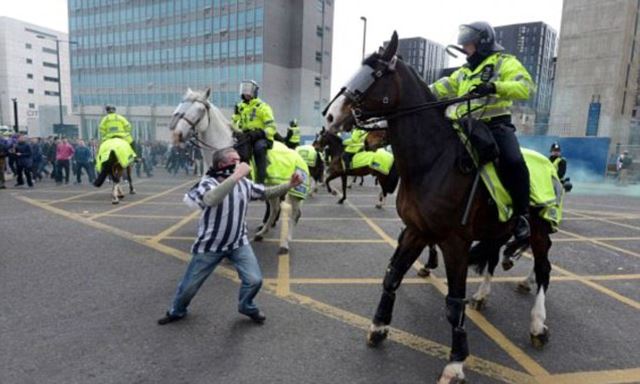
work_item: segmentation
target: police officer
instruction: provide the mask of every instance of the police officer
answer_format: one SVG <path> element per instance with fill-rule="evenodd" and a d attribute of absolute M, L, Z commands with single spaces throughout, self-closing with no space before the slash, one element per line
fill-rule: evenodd
<path fill-rule="evenodd" d="M 232 121 L 236 129 L 238 129 L 247 134 L 253 148 L 253 154 L 257 170 L 257 176 L 255 181 L 259 184 L 264 184 L 266 178 L 267 156 L 267 149 L 272 147 L 273 141 L 278 135 L 272 110 L 270 106 L 258 97 L 259 84 L 252 80 L 246 80 L 241 82 L 240 87 L 240 94 L 241 100 L 236 106 Z"/>
<path fill-rule="evenodd" d="M 112 105 L 106 105 L 105 108 L 107 115 L 103 117 L 100 123 L 99 128 L 101 139 L 101 143 L 109 139 L 116 137 L 121 138 L 131 145 L 131 148 L 135 151 L 135 144 L 131 133 L 132 129 L 131 125 L 125 117 L 116 113 L 116 107 Z"/>
<path fill-rule="evenodd" d="M 484 96 L 471 102 L 471 117 L 481 120 L 489 127 L 499 147 L 500 153 L 497 167 L 501 180 L 512 197 L 514 213 L 516 218 L 513 232 L 514 240 L 509 243 L 504 253 L 505 260 L 512 263 L 511 259 L 517 257 L 529 245 L 530 229 L 528 219 L 529 195 L 529 174 L 515 134 L 515 128 L 511 121 L 511 113 L 510 108 L 514 100 L 527 100 L 535 87 L 528 72 L 516 57 L 503 53 L 504 48 L 496 42 L 494 29 L 487 22 L 475 22 L 459 26 L 458 42 L 467 56 L 467 63 L 448 77 L 440 79 L 429 86 L 431 91 L 439 99 L 459 97 L 469 93 Z M 459 119 L 468 116 L 466 101 L 448 107 L 447 114 L 451 119 Z"/>
<path fill-rule="evenodd" d="M 557 142 L 554 142 L 551 146 L 549 159 L 557 170 L 558 177 L 562 180 L 564 179 L 566 172 L 566 159 L 563 158 L 561 154 L 561 148 Z"/>
<path fill-rule="evenodd" d="M 355 155 L 365 149 L 365 142 L 368 132 L 361 129 L 355 128 L 352 132 L 351 137 L 344 140 L 343 144 L 345 148 L 343 155 L 343 159 L 345 166 L 345 170 L 351 169 L 352 160 Z"/>
<path fill-rule="evenodd" d="M 300 129 L 296 119 L 294 119 L 289 122 L 289 125 L 285 139 L 285 143 L 288 147 L 292 149 L 296 149 L 296 147 L 300 145 Z"/>

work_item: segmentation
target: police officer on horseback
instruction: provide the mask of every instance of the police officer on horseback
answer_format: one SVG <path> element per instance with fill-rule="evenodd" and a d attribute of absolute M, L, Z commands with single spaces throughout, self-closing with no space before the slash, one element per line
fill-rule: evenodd
<path fill-rule="evenodd" d="M 287 130 L 287 134 L 284 139 L 285 143 L 289 148 L 294 149 L 300 145 L 301 138 L 300 133 L 300 129 L 296 119 L 294 119 L 289 122 L 289 126 Z"/>
<path fill-rule="evenodd" d="M 510 108 L 514 100 L 527 100 L 535 88 L 530 75 L 516 57 L 503 53 L 504 48 L 496 42 L 494 29 L 486 21 L 460 25 L 458 41 L 467 57 L 467 63 L 448 77 L 443 78 L 430 85 L 431 92 L 440 99 L 459 97 L 469 93 L 484 97 L 471 101 L 471 112 L 466 102 L 452 105 L 447 110 L 447 115 L 455 120 L 469 116 L 485 123 L 490 129 L 499 149 L 497 168 L 502 182 L 512 197 L 514 214 L 516 218 L 513 232 L 514 240 L 507 244 L 503 266 L 514 263 L 510 260 L 517 257 L 529 245 L 530 229 L 528 219 L 529 197 L 529 173 L 520 149 L 515 133 L 516 128 L 512 125 Z"/>
<path fill-rule="evenodd" d="M 365 150 L 365 143 L 368 132 L 358 128 L 353 128 L 351 136 L 343 141 L 344 148 L 343 159 L 345 168 L 345 172 L 352 167 L 352 160 L 355 155 L 359 152 Z"/>
<path fill-rule="evenodd" d="M 253 148 L 253 154 L 257 170 L 256 182 L 260 184 L 264 184 L 266 176 L 267 160 L 267 149 L 272 147 L 274 138 L 279 137 L 271 107 L 258 97 L 259 84 L 252 80 L 246 80 L 241 82 L 240 87 L 240 92 L 241 101 L 236 105 L 232 120 L 235 128 L 245 133 L 250 141 Z"/>
<path fill-rule="evenodd" d="M 132 128 L 128 120 L 123 116 L 116 113 L 116 106 L 108 104 L 105 107 L 106 116 L 103 117 L 99 125 L 99 130 L 101 138 L 101 142 L 114 138 L 121 138 L 131 145 L 132 149 L 135 151 L 134 141 L 131 134 Z"/>

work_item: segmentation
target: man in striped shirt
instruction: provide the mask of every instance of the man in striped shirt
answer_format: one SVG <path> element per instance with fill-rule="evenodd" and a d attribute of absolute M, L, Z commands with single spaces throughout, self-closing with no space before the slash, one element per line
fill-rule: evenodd
<path fill-rule="evenodd" d="M 212 162 L 213 166 L 201 180 L 185 196 L 184 201 L 191 206 L 197 206 L 203 211 L 198 223 L 198 235 L 192 247 L 192 258 L 179 285 L 172 304 L 164 317 L 158 320 L 158 324 L 162 325 L 182 319 L 186 316 L 188 306 L 200 287 L 225 256 L 232 262 L 240 277 L 241 282 L 238 311 L 258 323 L 262 323 L 266 318 L 253 301 L 262 284 L 262 276 L 261 271 L 247 236 L 246 215 L 249 201 L 259 199 L 267 199 L 285 194 L 290 189 L 302 183 L 302 177 L 294 172 L 289 182 L 277 186 L 266 188 L 260 184 L 256 184 L 247 179 L 250 169 L 246 163 L 241 163 L 238 153 L 232 148 L 215 151 Z"/>

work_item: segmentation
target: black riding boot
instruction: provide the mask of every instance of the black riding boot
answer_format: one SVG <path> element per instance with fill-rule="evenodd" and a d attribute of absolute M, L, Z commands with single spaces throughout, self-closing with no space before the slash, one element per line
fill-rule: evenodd
<path fill-rule="evenodd" d="M 267 157 L 267 153 L 268 143 L 266 139 L 262 139 L 254 142 L 254 149 L 253 154 L 255 162 L 256 168 L 256 180 L 255 180 L 257 184 L 264 184 L 266 179 Z"/>
<path fill-rule="evenodd" d="M 345 171 L 349 170 L 352 166 L 352 160 L 354 156 L 354 153 L 344 152 L 342 156 L 344 164 Z"/>

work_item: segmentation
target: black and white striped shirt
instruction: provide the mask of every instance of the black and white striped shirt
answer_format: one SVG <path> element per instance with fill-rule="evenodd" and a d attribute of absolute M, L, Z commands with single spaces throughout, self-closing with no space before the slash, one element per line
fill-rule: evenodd
<path fill-rule="evenodd" d="M 265 190 L 263 185 L 255 184 L 245 177 L 235 184 L 232 191 L 217 206 L 207 206 L 202 199 L 207 192 L 216 188 L 220 183 L 214 178 L 206 176 L 187 193 L 184 200 L 188 205 L 200 207 L 203 211 L 198 224 L 198 233 L 197 238 L 192 247 L 191 253 L 221 252 L 235 249 L 249 243 L 247 236 L 247 229 L 245 220 L 249 201 L 264 198 Z"/>

